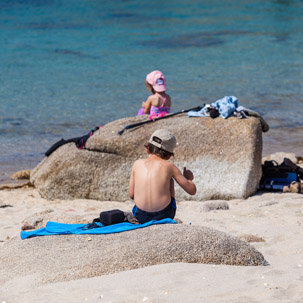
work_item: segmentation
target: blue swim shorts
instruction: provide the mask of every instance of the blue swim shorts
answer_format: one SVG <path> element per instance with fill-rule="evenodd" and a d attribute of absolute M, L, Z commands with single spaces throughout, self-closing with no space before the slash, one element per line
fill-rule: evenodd
<path fill-rule="evenodd" d="M 176 205 L 175 198 L 172 197 L 170 203 L 167 207 L 160 211 L 154 212 L 147 212 L 140 209 L 135 205 L 132 210 L 133 215 L 134 215 L 139 222 L 141 224 L 154 220 L 161 220 L 165 218 L 169 218 L 173 219 L 175 215 L 176 211 Z"/>

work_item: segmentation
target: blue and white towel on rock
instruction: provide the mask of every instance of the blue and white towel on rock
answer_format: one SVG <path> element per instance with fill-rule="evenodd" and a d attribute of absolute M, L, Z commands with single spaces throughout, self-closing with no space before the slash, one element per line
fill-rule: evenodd
<path fill-rule="evenodd" d="M 227 118 L 235 112 L 237 107 L 238 107 L 238 99 L 234 96 L 225 96 L 224 98 L 220 99 L 215 102 L 210 104 L 212 106 L 218 108 L 219 114 L 219 116 L 225 119 Z M 205 109 L 210 106 L 209 105 L 205 105 L 200 111 L 189 111 L 188 114 L 189 117 L 201 117 L 210 116 L 205 114 Z"/>
<path fill-rule="evenodd" d="M 98 222 L 95 223 L 95 225 L 91 224 L 69 224 L 53 222 L 49 221 L 44 228 L 26 232 L 27 231 L 21 231 L 20 235 L 22 240 L 27 238 L 39 236 L 56 235 L 79 234 L 104 234 L 117 233 L 146 227 L 151 225 L 158 224 L 176 224 L 177 222 L 172 219 L 168 218 L 157 221 L 155 220 L 147 222 L 143 224 L 134 224 L 127 222 L 120 223 L 112 225 L 105 226 Z"/>

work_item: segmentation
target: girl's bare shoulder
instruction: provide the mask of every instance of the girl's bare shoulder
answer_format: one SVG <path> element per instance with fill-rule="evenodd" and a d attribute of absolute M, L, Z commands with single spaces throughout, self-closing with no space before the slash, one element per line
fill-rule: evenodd
<path fill-rule="evenodd" d="M 154 95 L 149 96 L 148 100 L 151 104 L 151 105 L 155 106 L 159 106 L 159 99 L 160 101 L 159 95 L 158 97 L 155 93 Z"/>

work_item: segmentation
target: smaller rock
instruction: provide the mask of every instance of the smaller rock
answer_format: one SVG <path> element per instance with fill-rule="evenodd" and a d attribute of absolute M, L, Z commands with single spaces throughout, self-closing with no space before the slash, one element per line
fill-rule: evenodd
<path fill-rule="evenodd" d="M 42 227 L 41 224 L 43 221 L 45 216 L 53 212 L 53 210 L 51 209 L 47 209 L 47 210 L 36 213 L 27 218 L 22 221 L 21 230 L 25 230 L 34 229 Z"/>
<path fill-rule="evenodd" d="M 209 212 L 213 210 L 228 210 L 229 208 L 229 206 L 227 202 L 225 201 L 217 201 L 213 202 L 208 202 L 203 205 L 203 211 L 205 212 Z"/>
<path fill-rule="evenodd" d="M 273 160 L 280 164 L 283 162 L 284 158 L 286 158 L 290 159 L 293 163 L 297 164 L 298 163 L 298 159 L 294 153 L 277 152 L 277 153 L 272 154 L 262 158 L 262 163 L 263 165 L 265 161 L 269 161 Z"/>
<path fill-rule="evenodd" d="M 33 225 L 32 225 L 28 222 L 23 222 L 21 228 L 21 230 L 25 230 L 23 231 L 28 230 L 36 229 L 37 228 Z"/>
<path fill-rule="evenodd" d="M 15 180 L 28 179 L 29 181 L 30 177 L 31 170 L 22 170 L 17 172 L 16 172 L 13 174 L 12 174 L 10 178 Z"/>
<path fill-rule="evenodd" d="M 293 181 L 289 186 L 284 186 L 283 189 L 284 194 L 286 192 L 299 193 L 303 193 L 303 183 L 299 182 L 297 182 Z"/>
<path fill-rule="evenodd" d="M 237 237 L 237 238 L 244 241 L 249 243 L 252 242 L 265 242 L 264 238 L 256 236 L 257 235 L 244 234 Z"/>
<path fill-rule="evenodd" d="M 172 263 L 190 263 L 211 264 L 215 266 L 219 264 L 242 266 L 267 266 L 268 264 L 263 255 L 248 243 L 222 232 L 209 228 L 184 224 L 160 224 L 121 233 L 98 235 L 89 234 L 77 235 L 67 235 L 40 237 L 36 237 L 23 241 L 17 239 L 7 242 L 4 250 L 0 250 L 0 260 L 5 260 L 1 265 L 1 269 L 5 274 L 0 277 L 0 285 L 6 282 L 16 278 L 16 274 L 23 273 L 27 276 L 34 275 L 37 280 L 45 283 L 68 281 L 99 276 L 161 264 Z M 15 252 L 22 252 L 22 262 L 20 262 L 20 255 Z"/>

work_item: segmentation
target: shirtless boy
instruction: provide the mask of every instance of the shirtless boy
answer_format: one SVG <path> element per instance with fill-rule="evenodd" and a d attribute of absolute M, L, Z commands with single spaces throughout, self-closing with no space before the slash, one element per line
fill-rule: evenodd
<path fill-rule="evenodd" d="M 180 171 L 174 164 L 168 161 L 173 154 L 173 151 L 176 145 L 176 140 L 175 136 L 165 129 L 159 129 L 154 132 L 146 146 L 146 150 L 149 157 L 146 159 L 140 159 L 134 162 L 132 169 L 129 186 L 129 195 L 131 199 L 134 199 L 135 205 L 133 209 L 133 214 L 141 224 L 153 220 L 160 220 L 164 218 L 174 218 L 176 210 L 174 184 L 174 180 L 190 195 L 196 194 L 196 186 L 192 181 L 194 177 L 192 172 L 184 167 L 183 174 Z"/>

